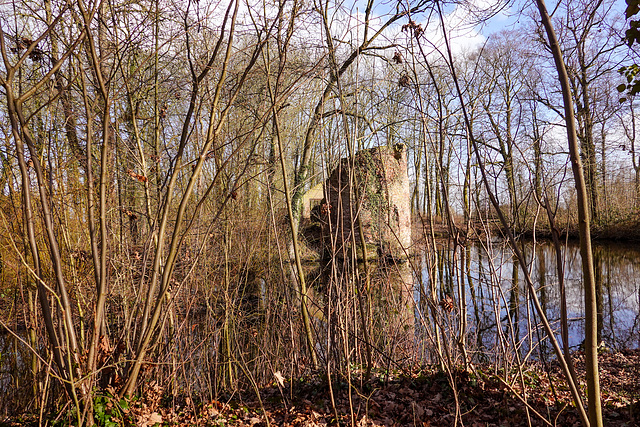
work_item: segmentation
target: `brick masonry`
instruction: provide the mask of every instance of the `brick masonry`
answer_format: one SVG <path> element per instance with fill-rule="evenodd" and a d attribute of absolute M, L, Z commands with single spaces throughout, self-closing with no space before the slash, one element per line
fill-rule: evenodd
<path fill-rule="evenodd" d="M 360 245 L 360 236 L 357 219 L 359 215 L 363 228 L 365 242 L 369 251 L 375 249 L 376 254 L 402 258 L 406 257 L 411 241 L 410 193 L 407 166 L 406 150 L 403 144 L 397 144 L 391 147 L 384 146 L 358 151 L 352 161 L 348 158 L 342 159 L 331 175 L 326 186 L 330 222 L 325 227 L 335 239 L 336 250 L 339 254 L 349 250 L 352 245 L 351 230 L 355 230 L 355 244 Z"/>

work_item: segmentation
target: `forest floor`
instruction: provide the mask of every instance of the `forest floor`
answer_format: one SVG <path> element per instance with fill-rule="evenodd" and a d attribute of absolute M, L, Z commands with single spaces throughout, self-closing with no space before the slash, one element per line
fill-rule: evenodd
<path fill-rule="evenodd" d="M 456 415 L 464 426 L 541 426 L 545 425 L 578 426 L 581 422 L 559 369 L 552 362 L 547 371 L 539 364 L 524 366 L 522 378 L 514 369 L 508 382 L 499 379 L 506 377 L 502 371 L 498 375 L 487 367 L 475 366 L 470 371 L 456 370 L 451 375 L 455 380 L 455 394 L 448 375 L 435 367 L 414 368 L 411 373 L 375 373 L 368 382 L 356 381 L 357 371 L 352 374 L 352 386 L 348 387 L 345 379 L 333 381 L 331 389 L 326 380 L 303 379 L 292 381 L 284 380 L 277 373 L 271 386 L 261 389 L 259 400 L 255 391 L 231 395 L 228 399 L 197 404 L 187 398 L 167 400 L 159 388 L 150 386 L 144 398 L 129 406 L 123 419 L 111 425 L 135 425 L 144 427 L 156 425 L 249 426 L 319 426 L 342 425 L 365 426 L 453 426 Z M 640 350 L 618 352 L 604 352 L 599 355 L 604 423 L 608 426 L 640 426 Z M 584 355 L 578 351 L 573 357 L 577 373 L 584 373 Z M 584 374 L 579 378 L 584 392 Z M 523 393 L 522 381 L 526 384 L 526 393 Z"/>
<path fill-rule="evenodd" d="M 538 362 L 523 366 L 521 377 L 515 368 L 504 382 L 504 372 L 497 372 L 486 366 L 477 365 L 467 371 L 458 368 L 449 375 L 436 367 L 416 367 L 404 372 L 375 372 L 367 382 L 357 379 L 362 373 L 352 371 L 350 388 L 346 379 L 333 378 L 332 386 L 324 379 L 310 379 L 286 380 L 276 373 L 272 384 L 259 390 L 260 396 L 249 390 L 212 401 L 196 402 L 188 397 L 169 397 L 158 385 L 148 384 L 142 396 L 123 405 L 114 402 L 96 401 L 96 421 L 105 426 L 249 426 L 253 427 L 272 426 L 453 426 L 457 416 L 459 426 L 580 426 L 580 420 L 558 366 L 551 362 L 546 370 Z M 599 356 L 604 426 L 640 426 L 640 349 L 618 352 L 603 352 Z M 573 361 L 584 393 L 584 353 L 576 352 Z M 25 415 L 18 421 L 0 420 L 0 426 L 37 425 L 36 417 Z M 527 386 L 523 394 L 522 382 Z M 451 385 L 455 380 L 455 392 Z"/>

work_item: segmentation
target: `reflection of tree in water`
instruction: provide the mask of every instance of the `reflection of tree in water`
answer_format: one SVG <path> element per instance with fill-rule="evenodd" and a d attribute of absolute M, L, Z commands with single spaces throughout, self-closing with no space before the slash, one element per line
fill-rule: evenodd
<path fill-rule="evenodd" d="M 511 336 L 511 338 L 514 343 L 515 351 L 519 352 L 521 348 L 518 344 L 520 335 L 519 320 L 520 295 L 519 288 L 519 267 L 516 256 L 512 254 L 511 261 L 511 285 L 509 301 L 509 307 L 507 315 L 504 320 L 507 325 L 507 331 Z"/>
<path fill-rule="evenodd" d="M 543 246 L 538 246 L 537 249 L 537 256 L 536 256 L 538 268 L 537 271 L 539 299 L 543 310 L 546 314 L 548 311 L 547 276 L 546 260 Z M 543 340 L 542 336 L 545 332 L 536 326 L 535 331 L 538 344 L 538 354 L 543 358 L 551 353 L 553 350 L 548 344 L 547 340 Z M 534 322 L 534 325 L 538 325 L 537 314 L 532 310 Z"/>
<path fill-rule="evenodd" d="M 602 342 L 603 318 L 603 297 L 602 293 L 603 281 L 603 262 L 604 262 L 602 250 L 596 247 L 593 247 L 592 252 L 593 252 L 594 272 L 596 288 L 596 298 L 597 320 L 597 344 L 599 347 Z"/>
<path fill-rule="evenodd" d="M 428 306 L 429 289 L 437 289 L 436 302 L 450 295 L 456 303 L 460 301 L 459 291 L 454 285 L 460 276 L 465 286 L 467 319 L 470 320 L 467 332 L 469 353 L 474 361 L 514 356 L 513 347 L 518 348 L 520 357 L 540 357 L 549 355 L 550 347 L 544 332 L 540 327 L 540 317 L 527 305 L 531 301 L 524 287 L 518 264 L 514 262 L 510 250 L 494 242 L 488 249 L 476 243 L 465 248 L 465 262 L 455 263 L 451 248 L 444 243 L 437 246 L 434 255 L 422 256 L 421 292 L 417 293 L 417 309 L 423 314 L 418 327 L 419 336 L 426 336 L 426 328 L 434 337 L 438 329 L 434 326 L 439 320 L 444 328 L 443 335 L 453 338 L 465 311 L 456 309 L 453 316 L 443 317 L 441 311 L 434 313 Z M 615 349 L 636 348 L 640 345 L 640 299 L 636 277 L 640 277 L 639 252 L 623 245 L 607 244 L 594 247 L 598 288 L 599 337 L 605 346 Z M 560 335 L 560 290 L 557 276 L 555 252 L 551 244 L 544 242 L 536 244 L 534 256 L 532 242 L 523 242 L 522 248 L 526 255 L 542 307 Z M 569 323 L 569 346 L 575 350 L 582 341 L 584 332 L 583 293 L 577 244 L 570 243 L 562 249 Z"/>
<path fill-rule="evenodd" d="M 321 355 L 335 362 L 338 368 L 344 368 L 351 364 L 365 365 L 367 346 L 371 350 L 373 366 L 386 367 L 392 359 L 391 355 L 400 353 L 408 355 L 414 344 L 413 280 L 412 271 L 408 263 L 382 262 L 370 264 L 371 274 L 371 285 L 367 289 L 361 265 L 337 260 L 318 264 L 306 276 L 313 287 L 312 304 L 312 313 L 319 332 L 318 349 Z"/>
<path fill-rule="evenodd" d="M 527 306 L 531 300 L 522 283 L 522 273 L 510 250 L 495 242 L 488 249 L 476 244 L 459 247 L 455 256 L 453 246 L 442 240 L 433 250 L 403 264 L 373 263 L 371 273 L 371 287 L 365 288 L 363 271 L 344 262 L 328 263 L 316 268 L 308 277 L 313 284 L 313 318 L 322 339 L 318 343 L 319 352 L 340 361 L 341 367 L 350 362 L 364 364 L 366 347 L 372 349 L 374 366 L 382 366 L 390 360 L 387 355 L 412 348 L 431 362 L 439 361 L 448 352 L 448 357 L 462 361 L 466 352 L 470 362 L 497 360 L 512 364 L 525 358 L 546 358 L 551 356 L 551 350 L 539 317 L 532 308 Z M 594 247 L 599 288 L 600 337 L 607 347 L 618 349 L 639 347 L 638 285 L 631 278 L 640 276 L 640 269 L 634 261 L 640 254 L 615 245 Z M 521 245 L 527 257 L 540 302 L 560 336 L 560 292 L 556 266 L 556 255 L 551 245 L 543 242 L 534 247 L 529 241 Z M 563 249 L 571 350 L 577 349 L 583 338 L 583 306 L 577 246 L 570 244 Z M 361 309 L 357 298 L 362 298 L 364 304 Z M 417 289 L 412 292 L 414 281 Z"/>

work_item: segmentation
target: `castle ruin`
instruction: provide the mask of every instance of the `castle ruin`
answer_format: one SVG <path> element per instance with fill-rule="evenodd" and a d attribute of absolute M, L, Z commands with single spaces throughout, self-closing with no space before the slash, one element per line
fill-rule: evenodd
<path fill-rule="evenodd" d="M 343 158 L 328 179 L 325 191 L 329 207 L 328 212 L 330 221 L 325 226 L 325 235 L 332 237 L 338 257 L 351 252 L 354 239 L 358 258 L 362 257 L 360 232 L 358 223 L 362 225 L 367 257 L 388 256 L 397 259 L 406 258 L 411 242 L 411 220 L 410 191 L 407 170 L 406 150 L 404 144 L 396 144 L 392 146 L 382 146 L 359 151 L 351 158 Z"/>

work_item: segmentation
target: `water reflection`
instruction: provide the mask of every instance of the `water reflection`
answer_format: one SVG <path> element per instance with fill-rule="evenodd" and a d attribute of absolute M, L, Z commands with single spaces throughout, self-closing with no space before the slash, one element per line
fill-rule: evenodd
<path fill-rule="evenodd" d="M 487 244 L 478 243 L 462 248 L 453 248 L 450 243 L 443 242 L 434 250 L 421 252 L 419 273 L 416 278 L 418 290 L 415 295 L 418 315 L 424 317 L 428 310 L 425 297 L 430 296 L 432 301 L 443 303 L 449 297 L 456 302 L 455 314 L 449 327 L 450 332 L 465 331 L 466 337 L 457 336 L 458 340 L 466 338 L 477 355 L 494 355 L 509 351 L 508 347 L 517 348 L 519 356 L 530 355 L 535 358 L 539 351 L 547 352 L 549 346 L 544 337 L 544 331 L 538 327 L 540 320 L 531 303 L 523 278 L 522 271 L 509 248 L 501 242 L 495 241 Z M 640 251 L 634 246 L 608 243 L 594 245 L 593 249 L 598 291 L 598 335 L 603 345 L 616 350 L 640 347 Z M 550 243 L 521 242 L 521 247 L 527 259 L 528 269 L 545 313 L 560 337 L 560 289 L 556 265 L 556 253 Z M 571 242 L 562 248 L 569 326 L 569 344 L 573 351 L 579 348 L 584 338 L 584 291 L 582 285 L 581 261 L 578 244 Z"/>
<path fill-rule="evenodd" d="M 340 262 L 308 265 L 309 306 L 317 354 L 322 365 L 334 372 L 360 366 L 371 366 L 389 371 L 413 362 L 438 362 L 513 361 L 517 358 L 537 358 L 551 351 L 538 317 L 534 311 L 523 278 L 524 274 L 514 261 L 512 251 L 502 242 L 477 243 L 464 247 L 442 240 L 435 249 L 426 250 L 402 264 L 390 260 L 369 265 L 370 282 L 361 264 Z M 210 287 L 177 305 L 153 356 L 156 363 L 145 370 L 141 383 L 154 379 L 163 380 L 175 395 L 185 389 L 214 400 L 221 390 L 253 386 L 244 371 L 250 369 L 255 381 L 272 382 L 274 369 L 292 378 L 304 375 L 310 366 L 297 295 L 293 288 L 267 276 L 246 273 L 234 292 Z M 615 350 L 640 347 L 640 251 L 634 245 L 602 244 L 593 246 L 598 285 L 599 331 L 604 345 Z M 33 396 L 30 351 L 11 335 L 0 335 L 0 395 L 15 398 L 0 402 L 0 413 Z M 559 336 L 560 294 L 555 252 L 549 243 L 522 242 L 522 248 L 543 309 Z M 577 244 L 571 243 L 562 249 L 569 325 L 569 345 L 576 351 L 584 338 L 583 300 L 581 261 Z M 115 320 L 110 326 L 116 341 L 118 329 L 127 336 L 115 304 L 109 311 Z M 126 366 L 121 358 L 112 362 L 122 377 Z M 41 334 L 39 344 L 47 361 L 44 340 Z M 44 369 L 37 378 L 46 378 Z"/>

